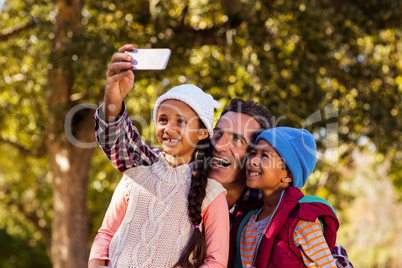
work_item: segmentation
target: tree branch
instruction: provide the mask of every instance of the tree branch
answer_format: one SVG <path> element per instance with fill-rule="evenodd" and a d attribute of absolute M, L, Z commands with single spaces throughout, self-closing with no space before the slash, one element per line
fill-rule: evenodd
<path fill-rule="evenodd" d="M 16 27 L 11 27 L 4 29 L 0 32 L 0 42 L 6 41 L 15 36 L 25 31 L 27 31 L 35 27 L 40 24 L 45 23 L 51 23 L 47 21 L 39 21 L 38 19 L 34 18 L 32 20 L 23 25 L 15 26 Z"/>
<path fill-rule="evenodd" d="M 196 29 L 184 23 L 186 15 L 188 14 L 188 6 L 186 5 L 181 15 L 178 17 L 177 26 L 173 27 L 173 31 L 175 35 L 174 39 L 179 40 L 186 40 L 186 42 L 180 42 L 181 45 L 185 43 L 188 47 L 208 45 L 219 45 L 223 46 L 227 45 L 228 41 L 226 34 L 227 30 L 235 28 L 245 21 L 247 21 L 248 17 L 244 15 L 244 7 L 240 5 L 241 8 L 230 8 L 225 11 L 228 16 L 228 21 L 224 24 L 220 26 L 203 29 Z M 229 6 L 233 6 L 230 3 Z M 224 2 L 226 0 L 221 0 Z"/>
<path fill-rule="evenodd" d="M 26 156 L 30 156 L 40 158 L 45 156 L 47 151 L 46 146 L 44 141 L 41 142 L 39 146 L 35 150 L 31 150 L 27 149 L 21 145 L 16 143 L 9 140 L 3 139 L 5 138 L 0 137 L 0 143 L 6 144 L 10 145 L 18 150 L 22 155 Z"/>
<path fill-rule="evenodd" d="M 36 25 L 37 24 L 33 21 L 31 21 L 23 25 L 22 25 L 15 27 L 10 27 L 5 29 L 1 31 L 0 37 L 0 41 L 6 41 L 12 37 L 19 34 L 20 33 L 26 31 L 35 27 Z"/>

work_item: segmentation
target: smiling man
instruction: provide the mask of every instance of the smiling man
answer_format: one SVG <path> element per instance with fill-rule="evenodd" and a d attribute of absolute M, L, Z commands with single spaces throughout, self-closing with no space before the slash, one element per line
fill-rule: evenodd
<path fill-rule="evenodd" d="M 245 169 L 247 153 L 249 146 L 253 145 L 255 137 L 263 130 L 273 127 L 273 121 L 269 111 L 261 105 L 251 101 L 245 101 L 235 97 L 223 111 L 215 127 L 212 141 L 214 149 L 212 155 L 212 162 L 209 177 L 214 179 L 221 183 L 227 190 L 227 199 L 230 210 L 230 221 L 232 224 L 237 215 L 245 210 L 251 209 L 260 203 L 262 196 L 260 191 L 246 187 L 246 176 Z"/>

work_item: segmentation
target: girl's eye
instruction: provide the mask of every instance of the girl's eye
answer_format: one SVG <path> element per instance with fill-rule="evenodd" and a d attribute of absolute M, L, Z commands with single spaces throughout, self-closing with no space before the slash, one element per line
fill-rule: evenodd
<path fill-rule="evenodd" d="M 270 159 L 269 155 L 267 154 L 263 154 L 263 157 L 265 157 L 269 159 Z"/>
<path fill-rule="evenodd" d="M 255 156 L 256 154 L 256 152 L 255 151 L 251 151 L 250 154 L 250 156 Z"/>
<path fill-rule="evenodd" d="M 178 122 L 180 124 L 184 124 L 187 122 L 183 119 L 179 119 Z"/>
<path fill-rule="evenodd" d="M 167 122 L 167 119 L 163 118 L 159 118 L 158 121 L 158 122 L 163 123 L 163 122 Z"/>

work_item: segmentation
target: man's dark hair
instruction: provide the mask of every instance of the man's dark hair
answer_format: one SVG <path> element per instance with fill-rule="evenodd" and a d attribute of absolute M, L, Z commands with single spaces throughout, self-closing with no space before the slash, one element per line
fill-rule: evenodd
<path fill-rule="evenodd" d="M 228 112 L 233 112 L 245 114 L 250 116 L 254 118 L 259 124 L 261 128 L 265 130 L 274 127 L 274 123 L 269 110 L 264 107 L 256 102 L 252 101 L 245 101 L 241 99 L 237 98 L 233 98 L 227 107 L 225 108 L 221 114 L 221 117 Z"/>

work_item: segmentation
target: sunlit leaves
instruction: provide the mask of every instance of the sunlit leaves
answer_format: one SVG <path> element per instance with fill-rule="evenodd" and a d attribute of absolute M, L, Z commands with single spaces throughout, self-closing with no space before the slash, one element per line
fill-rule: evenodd
<path fill-rule="evenodd" d="M 0 232 L 6 231 L 9 235 L 13 237 L 13 242 L 7 248 L 14 248 L 14 252 L 8 254 L 16 259 L 16 264 L 21 265 L 26 262 L 26 258 L 33 258 L 28 254 L 34 254 L 41 257 L 36 263 L 46 263 L 46 267 L 50 266 L 45 254 L 45 245 L 49 243 L 50 231 L 50 223 L 52 206 L 51 197 L 51 183 L 46 160 L 20 156 L 17 150 L 10 146 L 5 145 L 1 145 L 2 155 L 0 169 Z M 15 251 L 16 243 L 21 243 L 19 247 L 22 251 Z M 7 257 L 6 252 L 2 252 L 0 258 Z M 22 243 L 21 239 L 27 242 Z"/>

